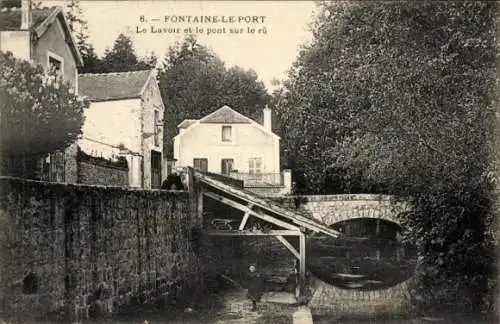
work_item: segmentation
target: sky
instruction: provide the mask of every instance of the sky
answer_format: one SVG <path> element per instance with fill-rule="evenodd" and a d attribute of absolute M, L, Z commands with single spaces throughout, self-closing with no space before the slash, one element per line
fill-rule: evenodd
<path fill-rule="evenodd" d="M 203 29 L 203 33 L 197 32 L 198 42 L 209 47 L 225 62 L 227 67 L 238 65 L 246 69 L 254 69 L 262 80 L 271 91 L 270 81 L 274 78 L 282 79 L 286 76 L 286 72 L 297 58 L 299 46 L 308 42 L 312 37 L 308 26 L 312 22 L 315 5 L 313 1 L 168 1 L 164 0 L 90 1 L 81 0 L 80 5 L 83 11 L 84 18 L 88 23 L 90 41 L 100 56 L 107 47 L 112 47 L 113 42 L 121 32 L 132 38 L 137 54 L 143 56 L 153 51 L 162 59 L 169 46 L 184 39 L 189 26 L 194 33 L 196 28 Z M 216 22 L 179 22 L 182 15 L 185 21 L 202 16 L 215 16 Z M 46 4 L 62 6 L 65 2 L 61 0 L 42 2 Z M 244 33 L 232 34 L 231 31 L 242 31 Z M 213 30 L 209 35 L 207 29 Z M 162 30 L 162 33 L 152 32 Z M 141 23 L 141 15 L 144 19 Z"/>

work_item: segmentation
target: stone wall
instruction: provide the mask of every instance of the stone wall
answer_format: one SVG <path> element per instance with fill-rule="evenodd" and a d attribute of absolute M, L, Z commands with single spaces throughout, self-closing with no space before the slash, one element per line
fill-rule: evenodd
<path fill-rule="evenodd" d="M 128 175 L 128 169 L 124 168 L 114 167 L 108 166 L 104 166 L 92 163 L 78 161 L 78 183 L 96 185 L 121 186 L 129 186 Z"/>
<path fill-rule="evenodd" d="M 145 85 L 141 100 L 141 111 L 140 115 L 142 139 L 141 141 L 142 145 L 141 153 L 143 157 L 143 174 L 144 188 L 159 188 L 161 184 L 162 176 L 166 171 L 162 171 L 158 180 L 159 182 L 157 187 L 154 186 L 153 173 L 151 167 L 152 154 L 151 151 L 155 151 L 163 156 L 163 128 L 155 124 L 155 117 L 154 119 L 155 110 L 158 111 L 158 116 L 157 123 L 164 119 L 164 105 L 158 85 L 157 81 L 154 76 L 151 76 Z M 145 134 L 156 134 L 157 135 L 145 136 Z M 160 163 L 160 168 L 162 167 L 162 163 Z"/>
<path fill-rule="evenodd" d="M 289 189 L 283 186 L 269 186 L 265 187 L 253 186 L 251 187 L 245 187 L 246 190 L 250 191 L 259 196 L 264 197 L 270 198 L 271 197 L 279 197 L 283 196 L 283 194 L 288 192 L 290 190 Z"/>
<path fill-rule="evenodd" d="M 69 183 L 78 183 L 78 165 L 77 161 L 78 147 L 76 143 L 72 143 L 64 152 L 64 157 L 65 161 L 64 165 L 65 171 L 64 169 L 65 178 L 64 182 Z"/>
<path fill-rule="evenodd" d="M 378 316 L 387 316 L 408 315 L 411 311 L 410 299 L 408 295 L 410 279 L 387 289 L 373 290 L 367 291 L 348 289 L 342 289 L 326 283 L 316 278 L 311 278 L 310 287 L 312 297 L 309 302 L 309 306 L 314 315 L 326 315 L 335 314 L 335 316 L 367 316 L 371 317 Z"/>
<path fill-rule="evenodd" d="M 189 192 L 148 191 L 117 188 L 50 183 L 1 177 L 0 182 L 0 274 L 0 317 L 12 316 L 50 319 L 54 316 L 70 317 L 74 320 L 115 312 L 130 304 L 151 302 L 158 298 L 174 298 L 192 287 L 203 287 L 203 269 L 196 250 L 197 243 L 192 234 L 200 223 L 192 210 L 196 206 L 190 199 Z"/>

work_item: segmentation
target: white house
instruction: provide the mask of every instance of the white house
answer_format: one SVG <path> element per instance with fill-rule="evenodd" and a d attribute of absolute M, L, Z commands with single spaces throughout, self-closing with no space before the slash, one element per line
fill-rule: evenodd
<path fill-rule="evenodd" d="M 164 106 L 153 70 L 142 71 L 94 74 L 80 74 L 78 83 L 80 95 L 87 96 L 91 102 L 90 108 L 85 111 L 85 122 L 83 128 L 83 137 L 78 143 L 81 149 L 89 155 L 111 159 L 121 156 L 126 156 L 129 170 L 129 185 L 133 187 L 150 188 L 160 188 L 162 179 L 163 125 Z"/>
<path fill-rule="evenodd" d="M 280 170 L 280 137 L 271 131 L 271 110 L 266 107 L 263 112 L 264 116 L 262 125 L 232 109 L 228 106 L 224 106 L 199 120 L 187 119 L 178 125 L 179 133 L 174 139 L 174 155 L 177 167 L 184 167 L 191 166 L 198 170 L 227 175 L 244 181 L 246 187 L 266 185 L 289 187 L 291 182 L 289 170 L 283 175 Z"/>

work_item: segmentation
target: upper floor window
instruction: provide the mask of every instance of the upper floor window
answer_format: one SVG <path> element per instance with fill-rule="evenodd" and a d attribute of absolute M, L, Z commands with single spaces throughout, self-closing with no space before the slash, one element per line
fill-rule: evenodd
<path fill-rule="evenodd" d="M 222 138 L 221 136 L 222 142 L 232 142 L 232 126 L 222 126 Z"/>
<path fill-rule="evenodd" d="M 49 73 L 56 76 L 57 80 L 62 81 L 63 79 L 63 74 L 64 62 L 63 58 L 57 55 L 52 53 L 48 53 L 48 67 Z"/>

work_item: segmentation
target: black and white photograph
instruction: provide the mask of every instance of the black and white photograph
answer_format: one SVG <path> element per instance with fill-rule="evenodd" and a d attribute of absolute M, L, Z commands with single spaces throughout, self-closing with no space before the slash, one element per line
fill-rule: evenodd
<path fill-rule="evenodd" d="M 419 0 L 369 1 L 179 0 L 0 0 L 0 324 L 169 324 L 197 323 L 202 324 L 426 324 L 492 324 L 500 322 L 499 275 L 500 217 L 500 116 L 498 91 L 500 84 L 500 3 L 496 1 L 441 1 Z"/>

